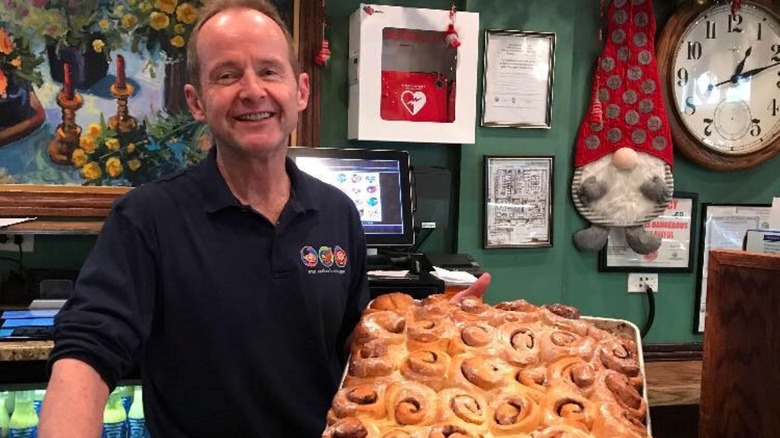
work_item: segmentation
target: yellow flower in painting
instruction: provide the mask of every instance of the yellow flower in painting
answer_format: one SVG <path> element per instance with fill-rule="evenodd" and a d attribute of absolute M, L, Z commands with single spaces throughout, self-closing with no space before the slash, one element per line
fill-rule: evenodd
<path fill-rule="evenodd" d="M 117 5 L 115 8 L 115 12 L 118 14 L 123 13 L 124 9 L 124 6 L 122 5 Z"/>
<path fill-rule="evenodd" d="M 123 167 L 120 160 L 116 157 L 111 157 L 106 161 L 105 166 L 107 172 L 110 177 L 115 178 L 119 176 L 123 172 Z"/>
<path fill-rule="evenodd" d="M 152 5 L 148 2 L 144 1 L 145 2 L 140 3 L 139 8 L 142 12 L 147 12 L 152 9 Z"/>
<path fill-rule="evenodd" d="M 80 148 L 76 148 L 73 152 L 71 158 L 71 162 L 77 167 L 81 168 L 86 164 L 88 159 L 87 155 L 84 150 Z"/>
<path fill-rule="evenodd" d="M 100 178 L 102 175 L 102 170 L 97 162 L 92 161 L 86 164 L 82 168 L 81 173 L 83 177 L 89 180 L 94 180 Z"/>
<path fill-rule="evenodd" d="M 151 13 L 150 18 L 150 25 L 153 29 L 157 30 L 161 30 L 169 26 L 170 22 L 168 15 L 161 13 L 155 11 Z"/>
<path fill-rule="evenodd" d="M 22 65 L 22 61 L 21 57 L 18 56 L 9 63 L 14 67 L 18 69 L 20 69 Z"/>
<path fill-rule="evenodd" d="M 182 24 L 176 24 L 174 27 L 174 32 L 177 34 L 184 34 L 186 31 L 186 26 Z"/>
<path fill-rule="evenodd" d="M 108 149 L 114 151 L 116 151 L 120 149 L 120 144 L 118 139 L 114 138 L 108 138 L 105 143 Z"/>
<path fill-rule="evenodd" d="M 8 81 L 5 75 L 2 70 L 1 68 L 0 70 L 0 97 L 5 97 L 7 89 Z"/>
<path fill-rule="evenodd" d="M 136 0 L 127 0 L 128 4 L 133 5 L 137 4 L 136 3 Z"/>
<path fill-rule="evenodd" d="M 181 35 L 177 35 L 170 39 L 170 41 L 171 45 L 175 47 L 180 48 L 184 46 L 185 45 L 185 41 Z"/>
<path fill-rule="evenodd" d="M 179 0 L 155 0 L 155 7 L 160 10 L 169 14 L 173 14 L 174 11 Z"/>
<path fill-rule="evenodd" d="M 141 167 L 141 161 L 138 159 L 131 159 L 133 160 L 129 160 L 127 164 L 129 169 L 132 171 L 136 171 L 137 169 Z"/>
<path fill-rule="evenodd" d="M 88 135 L 80 138 L 80 146 L 84 153 L 90 154 L 94 153 L 95 149 L 95 139 Z"/>
<path fill-rule="evenodd" d="M 97 40 L 93 40 L 92 45 L 94 51 L 98 53 L 102 53 L 104 46 L 105 48 L 105 43 L 104 41 L 100 39 L 95 39 Z"/>
<path fill-rule="evenodd" d="M 106 19 L 101 19 L 100 21 L 99 19 L 98 26 L 102 29 L 107 30 L 110 26 L 110 24 L 108 20 Z"/>
<path fill-rule="evenodd" d="M 92 139 L 96 139 L 102 132 L 102 128 L 100 124 L 100 123 L 95 122 L 88 124 L 86 131 L 86 135 L 92 138 Z"/>
<path fill-rule="evenodd" d="M 8 33 L 5 29 L 0 27 L 0 53 L 8 55 L 14 50 L 15 46 Z"/>
<path fill-rule="evenodd" d="M 130 143 L 127 147 L 126 150 L 128 153 L 132 153 L 135 151 L 136 147 L 134 143 Z"/>
<path fill-rule="evenodd" d="M 138 21 L 138 19 L 135 15 L 129 14 L 125 14 L 122 18 L 122 22 L 123 26 L 125 29 L 129 29 L 136 25 Z"/>
<path fill-rule="evenodd" d="M 192 24 L 196 22 L 198 17 L 198 13 L 196 8 L 192 4 L 188 3 L 184 3 L 176 9 L 176 15 L 178 20 L 184 23 L 188 24 Z"/>

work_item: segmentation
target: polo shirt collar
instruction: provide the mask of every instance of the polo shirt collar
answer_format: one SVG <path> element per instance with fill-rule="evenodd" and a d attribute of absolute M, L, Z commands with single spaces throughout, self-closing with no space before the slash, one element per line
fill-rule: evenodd
<path fill-rule="evenodd" d="M 217 146 L 212 146 L 206 158 L 193 168 L 193 175 L 198 182 L 203 195 L 204 209 L 208 214 L 229 207 L 243 207 L 242 203 L 233 195 L 219 169 L 216 162 Z M 310 210 L 318 210 L 321 206 L 312 192 L 314 188 L 309 179 L 296 165 L 291 158 L 287 157 L 285 165 L 287 173 L 291 181 L 291 207 L 297 212 L 304 212 Z"/>

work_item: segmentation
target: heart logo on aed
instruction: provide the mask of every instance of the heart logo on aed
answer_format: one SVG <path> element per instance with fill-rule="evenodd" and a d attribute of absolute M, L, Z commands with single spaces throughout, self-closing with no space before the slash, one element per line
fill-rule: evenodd
<path fill-rule="evenodd" d="M 406 90 L 401 95 L 401 100 L 404 106 L 411 115 L 415 115 L 423 108 L 426 103 L 427 99 L 426 95 L 420 91 L 413 92 Z"/>

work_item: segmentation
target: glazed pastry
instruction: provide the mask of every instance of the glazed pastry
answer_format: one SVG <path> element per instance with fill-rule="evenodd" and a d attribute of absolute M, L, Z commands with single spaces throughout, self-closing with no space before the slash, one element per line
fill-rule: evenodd
<path fill-rule="evenodd" d="M 342 387 L 335 396 L 327 416 L 328 427 L 323 436 L 329 438 L 486 438 L 509 437 L 526 438 L 645 437 L 648 407 L 642 393 L 644 382 L 637 345 L 630 339 L 617 336 L 580 317 L 577 309 L 562 305 L 537 307 L 522 299 L 491 306 L 476 299 L 465 299 L 459 304 L 451 303 L 445 295 L 434 295 L 418 302 L 403 294 L 388 294 L 376 299 L 364 313 L 353 334 L 350 359 Z"/>

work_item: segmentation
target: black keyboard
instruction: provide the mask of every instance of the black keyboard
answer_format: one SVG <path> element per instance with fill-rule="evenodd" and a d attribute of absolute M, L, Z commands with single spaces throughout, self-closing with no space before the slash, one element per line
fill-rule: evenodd
<path fill-rule="evenodd" d="M 2 338 L 0 340 L 4 339 L 9 340 L 49 340 L 53 338 L 53 333 L 54 327 L 16 327 L 11 332 L 10 336 Z"/>

